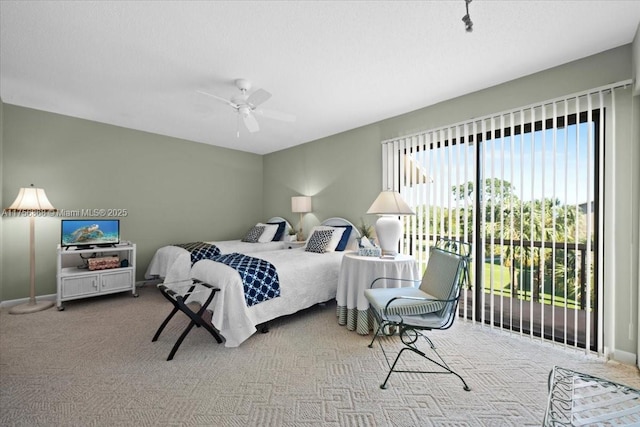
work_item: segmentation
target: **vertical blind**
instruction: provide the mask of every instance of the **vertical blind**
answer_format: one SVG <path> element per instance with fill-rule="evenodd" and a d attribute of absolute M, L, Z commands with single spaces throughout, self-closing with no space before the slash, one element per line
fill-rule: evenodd
<path fill-rule="evenodd" d="M 429 247 L 441 236 L 472 242 L 473 247 L 473 267 L 471 285 L 462 296 L 460 304 L 461 315 L 470 320 L 585 349 L 602 352 L 602 238 L 602 199 L 605 137 L 616 138 L 604 130 L 615 131 L 615 90 L 629 85 L 626 81 L 531 105 L 382 142 L 383 172 L 382 188 L 398 190 L 417 215 L 403 217 L 404 231 L 400 251 L 414 255 L 422 269 L 426 267 Z"/>

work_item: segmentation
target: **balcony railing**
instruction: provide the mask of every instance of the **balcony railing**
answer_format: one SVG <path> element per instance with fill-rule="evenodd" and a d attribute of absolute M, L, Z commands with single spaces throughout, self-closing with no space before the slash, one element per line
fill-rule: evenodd
<path fill-rule="evenodd" d="M 570 345 L 585 348 L 588 341 L 593 350 L 597 348 L 596 322 L 598 309 L 597 286 L 593 286 L 596 269 L 593 247 L 582 243 L 567 243 L 494 239 L 487 239 L 483 242 L 485 255 L 482 263 L 477 262 L 478 246 L 475 246 L 471 269 L 471 286 L 461 297 L 460 314 L 470 319 L 529 335 L 538 336 Z M 423 236 L 421 245 L 413 245 L 413 239 L 406 239 L 404 251 L 414 254 L 420 265 L 426 266 L 429 246 L 434 243 L 437 236 Z M 477 277 L 482 277 L 481 284 Z"/>

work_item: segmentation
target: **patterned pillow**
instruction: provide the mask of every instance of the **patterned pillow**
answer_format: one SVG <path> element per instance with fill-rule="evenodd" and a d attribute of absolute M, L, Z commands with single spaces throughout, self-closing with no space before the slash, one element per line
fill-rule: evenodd
<path fill-rule="evenodd" d="M 328 245 L 331 240 L 333 234 L 333 230 L 316 230 L 309 239 L 306 246 L 305 251 L 319 253 L 324 253 Z"/>
<path fill-rule="evenodd" d="M 264 231 L 265 230 L 265 226 L 256 225 L 250 230 L 242 240 L 242 242 L 256 243 L 258 242 L 260 237 Z"/>

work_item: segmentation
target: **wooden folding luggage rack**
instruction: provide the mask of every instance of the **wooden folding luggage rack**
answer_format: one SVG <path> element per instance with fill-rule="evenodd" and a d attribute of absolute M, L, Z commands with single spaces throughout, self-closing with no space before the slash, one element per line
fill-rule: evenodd
<path fill-rule="evenodd" d="M 166 299 L 170 301 L 173 307 L 172 311 L 162 323 L 151 341 L 155 343 L 168 323 L 179 310 L 185 313 L 191 320 L 174 345 L 166 361 L 172 360 L 174 356 L 184 339 L 194 326 L 205 328 L 216 340 L 219 344 L 223 341 L 218 332 L 202 317 L 205 311 L 213 299 L 216 293 L 219 289 L 196 279 L 192 279 L 183 281 L 159 284 L 158 288 Z M 201 305 L 197 312 L 192 310 L 188 305 L 191 301 L 187 300 L 197 293 L 208 292 L 206 300 Z"/>

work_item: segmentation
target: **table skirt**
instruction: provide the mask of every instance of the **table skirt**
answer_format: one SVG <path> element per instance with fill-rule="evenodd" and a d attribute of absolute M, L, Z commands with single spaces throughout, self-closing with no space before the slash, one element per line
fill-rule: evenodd
<path fill-rule="evenodd" d="M 346 326 L 348 330 L 353 331 L 355 330 L 359 335 L 368 335 L 373 327 L 373 322 L 369 310 L 359 310 L 355 308 L 349 309 L 345 306 L 337 306 L 337 316 L 339 325 Z"/>

